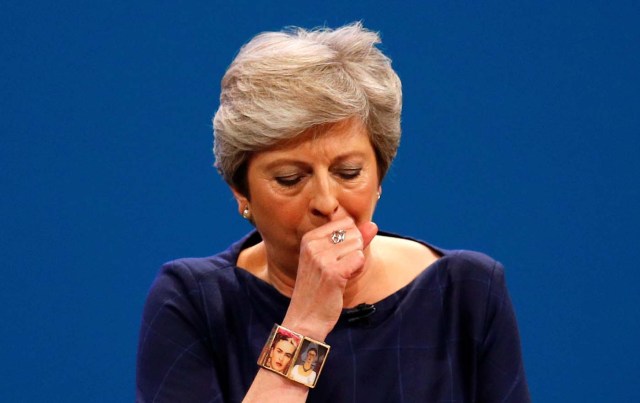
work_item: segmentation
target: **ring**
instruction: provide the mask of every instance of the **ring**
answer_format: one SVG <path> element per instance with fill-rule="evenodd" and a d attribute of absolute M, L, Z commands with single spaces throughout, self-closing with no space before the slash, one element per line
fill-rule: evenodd
<path fill-rule="evenodd" d="M 331 236 L 331 240 L 333 244 L 337 244 L 342 242 L 345 240 L 346 232 L 345 230 L 337 230 L 332 232 Z"/>

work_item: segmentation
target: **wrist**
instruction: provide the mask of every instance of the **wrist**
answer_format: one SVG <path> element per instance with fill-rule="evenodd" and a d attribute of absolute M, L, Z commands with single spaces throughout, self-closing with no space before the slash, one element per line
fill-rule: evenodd
<path fill-rule="evenodd" d="M 324 341 L 329 333 L 335 325 L 334 323 L 330 324 L 324 323 L 321 321 L 314 321 L 307 318 L 299 320 L 294 318 L 290 318 L 288 314 L 283 321 L 282 326 L 293 331 L 314 339 L 320 341 Z"/>

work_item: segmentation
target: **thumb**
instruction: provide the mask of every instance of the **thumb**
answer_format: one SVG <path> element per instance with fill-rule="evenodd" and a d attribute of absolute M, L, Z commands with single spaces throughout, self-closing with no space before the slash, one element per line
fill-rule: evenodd
<path fill-rule="evenodd" d="M 364 248 L 368 247 L 368 246 L 378 232 L 378 226 L 373 222 L 366 222 L 358 225 L 358 230 L 360 231 L 363 238 Z"/>

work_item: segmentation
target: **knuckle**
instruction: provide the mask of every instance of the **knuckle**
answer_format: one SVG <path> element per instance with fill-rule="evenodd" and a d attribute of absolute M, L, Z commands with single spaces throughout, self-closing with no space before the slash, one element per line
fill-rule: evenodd
<path fill-rule="evenodd" d="M 313 231 L 309 231 L 304 234 L 303 235 L 301 239 L 301 244 L 307 244 L 311 241 L 313 240 Z"/>

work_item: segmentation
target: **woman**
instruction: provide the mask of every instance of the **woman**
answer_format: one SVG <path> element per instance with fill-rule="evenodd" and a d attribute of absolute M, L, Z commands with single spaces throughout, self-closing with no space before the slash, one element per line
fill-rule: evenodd
<path fill-rule="evenodd" d="M 298 340 L 292 334 L 278 333 L 275 336 L 270 348 L 268 354 L 263 363 L 265 367 L 270 368 L 280 373 L 284 374 L 288 373 L 290 363 L 295 354 L 298 344 Z"/>
<path fill-rule="evenodd" d="M 409 237 L 379 231 L 371 219 L 382 190 L 381 183 L 395 155 L 400 139 L 401 86 L 388 58 L 376 48 L 380 38 L 357 23 L 334 30 L 296 31 L 260 34 L 243 47 L 223 77 L 220 104 L 214 119 L 214 151 L 218 170 L 233 191 L 240 215 L 256 226 L 254 231 L 211 258 L 177 260 L 166 264 L 153 285 L 144 311 L 138 359 L 138 400 L 143 401 L 258 401 L 262 402 L 343 401 L 390 402 L 403 401 L 520 402 L 529 400 L 521 357 L 518 330 L 500 264 L 483 254 L 465 251 L 446 251 Z M 322 373 L 318 373 L 315 390 L 255 362 L 280 326 L 308 342 L 326 346 Z"/>
<path fill-rule="evenodd" d="M 301 383 L 309 385 L 314 385 L 317 374 L 314 370 L 314 366 L 318 356 L 318 352 L 316 348 L 311 347 L 306 350 L 304 361 L 300 364 L 294 366 L 291 375 L 293 379 Z"/>

